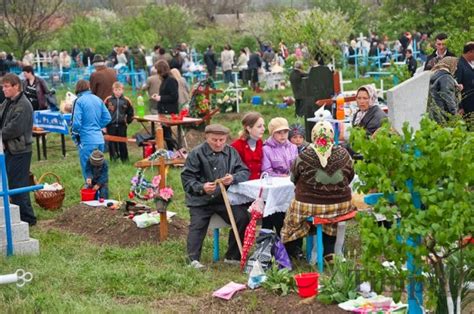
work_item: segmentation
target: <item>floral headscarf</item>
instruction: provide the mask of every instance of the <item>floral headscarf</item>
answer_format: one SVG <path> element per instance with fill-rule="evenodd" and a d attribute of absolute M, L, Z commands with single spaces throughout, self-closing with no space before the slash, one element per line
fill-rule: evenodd
<path fill-rule="evenodd" d="M 377 94 L 375 89 L 373 85 L 364 85 L 360 87 L 359 87 L 357 91 L 356 95 L 362 90 L 367 92 L 369 96 L 369 108 L 373 107 L 377 102 Z M 364 111 L 358 110 L 355 115 L 354 125 L 356 126 L 359 125 L 363 118 L 367 112 L 368 111 Z"/>
<path fill-rule="evenodd" d="M 436 72 L 440 70 L 444 70 L 450 73 L 454 76 L 455 72 L 457 68 L 458 58 L 454 57 L 448 57 L 450 56 L 442 58 L 438 63 L 434 65 L 431 71 Z"/>
<path fill-rule="evenodd" d="M 331 123 L 327 121 L 319 121 L 313 128 L 311 133 L 312 143 L 310 145 L 316 153 L 318 157 L 323 168 L 325 168 L 327 164 L 332 152 L 332 148 L 334 144 L 334 130 Z"/>

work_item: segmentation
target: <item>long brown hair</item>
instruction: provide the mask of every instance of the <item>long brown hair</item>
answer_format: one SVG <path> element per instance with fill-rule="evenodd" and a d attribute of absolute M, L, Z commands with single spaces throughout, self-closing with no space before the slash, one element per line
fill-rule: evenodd
<path fill-rule="evenodd" d="M 250 135 L 247 129 L 247 127 L 248 127 L 252 128 L 257 122 L 261 117 L 263 120 L 263 116 L 258 112 L 248 112 L 248 113 L 244 115 L 241 122 L 243 127 L 243 129 L 239 134 L 241 138 L 247 139 L 251 136 Z"/>

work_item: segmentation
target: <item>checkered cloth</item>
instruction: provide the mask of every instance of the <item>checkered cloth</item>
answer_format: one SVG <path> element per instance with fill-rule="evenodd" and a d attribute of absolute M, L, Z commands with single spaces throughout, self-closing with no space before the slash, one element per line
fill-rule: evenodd
<path fill-rule="evenodd" d="M 320 218 L 325 218 L 329 219 L 344 215 L 352 211 L 353 209 L 350 201 L 334 204 L 313 204 L 300 202 L 296 200 L 293 200 L 286 214 L 284 225 L 281 231 L 281 239 L 283 243 L 289 242 L 306 236 L 310 230 L 310 226 L 307 222 L 307 218 L 311 216 L 316 216 Z M 323 232 L 332 236 L 336 236 L 337 232 L 337 224 L 323 224 Z"/>

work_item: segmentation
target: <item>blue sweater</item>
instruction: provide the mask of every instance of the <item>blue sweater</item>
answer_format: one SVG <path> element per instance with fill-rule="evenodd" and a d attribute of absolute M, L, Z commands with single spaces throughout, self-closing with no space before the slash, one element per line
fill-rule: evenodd
<path fill-rule="evenodd" d="M 80 135 L 80 142 L 83 144 L 104 144 L 104 139 L 101 129 L 107 126 L 107 124 L 112 120 L 109 112 L 100 98 L 92 94 L 92 91 L 85 91 L 78 94 L 78 98 L 75 103 L 73 111 L 73 116 L 72 131 Z"/>

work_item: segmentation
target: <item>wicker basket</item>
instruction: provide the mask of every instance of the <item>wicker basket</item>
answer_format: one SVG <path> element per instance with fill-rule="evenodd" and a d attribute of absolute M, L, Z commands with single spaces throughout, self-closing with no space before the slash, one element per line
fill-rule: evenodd
<path fill-rule="evenodd" d="M 55 210 L 61 208 L 63 201 L 65 197 L 65 191 L 64 187 L 60 190 L 52 191 L 38 190 L 34 192 L 35 199 L 38 205 L 44 209 L 51 210 Z M 55 177 L 57 182 L 60 183 L 60 178 L 53 173 L 47 172 L 40 177 L 37 183 L 41 184 L 46 176 L 51 176 Z"/>

